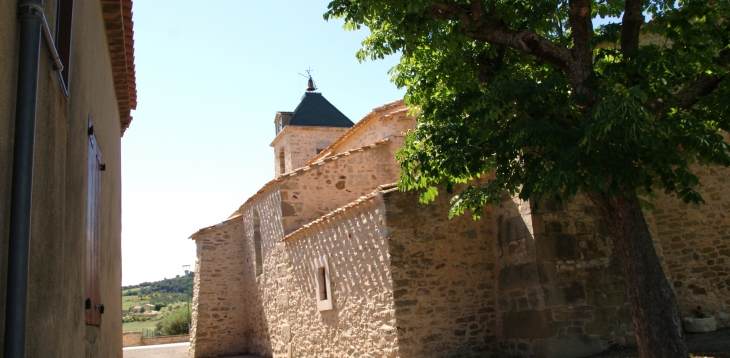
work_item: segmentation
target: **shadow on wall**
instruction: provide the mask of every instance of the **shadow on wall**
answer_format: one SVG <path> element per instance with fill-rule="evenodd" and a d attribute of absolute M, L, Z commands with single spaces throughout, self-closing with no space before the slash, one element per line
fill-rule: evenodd
<path fill-rule="evenodd" d="M 296 356 L 393 356 L 396 342 L 392 297 L 392 289 L 386 242 L 383 232 L 383 213 L 382 202 L 377 198 L 348 209 L 347 213 L 317 224 L 306 233 L 287 240 L 286 249 L 290 264 L 289 298 L 292 315 L 291 326 L 293 332 L 297 332 L 293 345 L 296 350 Z M 318 300 L 326 300 L 323 295 L 318 296 L 318 285 L 327 284 L 316 275 L 321 272 L 317 266 L 324 263 L 328 266 L 330 290 L 332 297 L 332 309 L 327 311 L 327 305 L 321 305 L 323 310 L 319 311 Z"/>
<path fill-rule="evenodd" d="M 397 331 L 401 357 L 482 357 L 498 351 L 498 321 L 496 305 L 495 248 L 495 236 L 491 227 L 492 208 L 486 208 L 483 220 L 475 221 L 467 214 L 448 220 L 449 195 L 443 194 L 438 196 L 435 202 L 425 206 L 418 204 L 417 193 L 392 192 L 386 196 L 387 219 L 394 290 L 393 294 L 397 324 Z"/>
<path fill-rule="evenodd" d="M 612 256 L 611 241 L 595 207 L 585 198 L 580 196 L 561 206 L 549 201 L 540 205 L 540 210 L 516 198 L 506 198 L 500 205 L 495 226 L 498 231 L 498 269 L 499 305 L 502 339 L 499 349 L 504 353 L 519 356 L 580 357 L 598 353 L 614 343 L 627 344 L 632 336 L 630 318 L 626 309 L 624 292 L 620 273 Z"/>
<path fill-rule="evenodd" d="M 279 196 L 277 191 L 272 191 L 267 194 L 263 195 L 243 212 L 243 233 L 241 243 L 244 254 L 244 287 L 240 300 L 244 305 L 246 310 L 245 333 L 246 331 L 248 353 L 265 357 L 270 357 L 278 353 L 276 339 L 271 334 L 285 314 L 277 305 L 277 264 L 280 260 L 276 244 L 283 236 L 283 230 L 281 226 L 281 217 Z"/>

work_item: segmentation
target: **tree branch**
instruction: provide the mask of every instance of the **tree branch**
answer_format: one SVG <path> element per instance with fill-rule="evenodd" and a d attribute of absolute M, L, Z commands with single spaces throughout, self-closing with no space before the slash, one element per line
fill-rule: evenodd
<path fill-rule="evenodd" d="M 591 41 L 594 35 L 593 30 L 591 14 L 591 0 L 569 0 L 568 18 L 571 28 L 571 34 L 573 45 L 570 51 L 573 58 L 573 68 L 567 74 L 576 93 L 582 95 L 589 93 L 591 90 L 583 84 L 593 73 L 593 50 L 591 45 Z"/>
<path fill-rule="evenodd" d="M 624 14 L 622 19 L 621 42 L 621 48 L 625 58 L 628 58 L 632 52 L 638 50 L 639 44 L 639 39 L 641 26 L 644 22 L 644 18 L 642 11 L 643 0 L 626 0 Z"/>
<path fill-rule="evenodd" d="M 677 108 L 683 110 L 689 109 L 697 103 L 701 97 L 711 94 L 715 89 L 723 80 L 725 76 L 720 77 L 712 75 L 701 75 L 696 82 L 688 86 L 677 92 L 672 100 L 667 102 L 657 102 L 652 105 L 654 113 L 659 116 L 662 117 L 666 116 L 671 108 Z"/>
<path fill-rule="evenodd" d="M 471 0 L 469 7 L 460 7 L 451 0 L 444 2 L 439 2 L 432 5 L 431 15 L 438 19 L 447 20 L 458 20 L 464 33 L 476 40 L 490 43 L 496 45 L 508 47 L 530 54 L 540 59 L 553 64 L 567 72 L 573 64 L 574 59 L 569 50 L 554 43 L 540 36 L 531 30 L 519 32 L 509 30 L 486 20 L 489 18 L 489 14 L 485 13 L 480 1 L 476 0 Z"/>

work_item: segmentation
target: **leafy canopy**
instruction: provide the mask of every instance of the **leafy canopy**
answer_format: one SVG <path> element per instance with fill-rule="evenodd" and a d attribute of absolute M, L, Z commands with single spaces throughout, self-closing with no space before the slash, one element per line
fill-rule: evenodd
<path fill-rule="evenodd" d="M 605 193 L 610 196 L 625 195 L 653 196 L 655 189 L 677 195 L 686 202 L 704 201 L 694 189 L 701 184 L 692 164 L 730 166 L 729 146 L 721 132 L 730 130 L 730 90 L 726 78 L 728 69 L 730 3 L 701 1 L 535 0 L 526 1 L 340 0 L 333 0 L 324 18 L 344 18 L 347 30 L 367 26 L 371 31 L 357 55 L 360 60 L 383 58 L 388 55 L 401 55 L 400 63 L 391 70 L 394 83 L 407 89 L 406 102 L 419 111 L 418 127 L 410 133 L 397 157 L 402 167 L 399 186 L 402 190 L 422 189 L 421 201 L 428 202 L 437 195 L 436 186 L 444 186 L 448 191 L 479 176 L 488 178 L 483 185 L 470 185 L 454 198 L 450 216 L 470 210 L 476 218 L 485 204 L 498 202 L 504 189 L 523 199 L 565 199 L 579 192 Z M 608 16 L 622 19 L 594 28 L 591 21 Z M 651 19 L 644 26 L 642 13 Z"/>

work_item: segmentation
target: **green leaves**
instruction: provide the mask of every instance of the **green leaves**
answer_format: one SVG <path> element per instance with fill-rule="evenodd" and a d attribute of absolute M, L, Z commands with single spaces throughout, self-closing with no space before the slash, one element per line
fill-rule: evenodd
<path fill-rule="evenodd" d="M 365 24 L 371 31 L 358 54 L 359 60 L 374 59 L 401 52 L 401 62 L 390 71 L 396 85 L 407 88 L 406 102 L 420 111 L 419 123 L 396 156 L 401 165 L 400 190 L 420 190 L 423 204 L 434 200 L 440 186 L 448 191 L 463 187 L 452 199 L 451 216 L 470 212 L 478 218 L 484 205 L 498 203 L 504 192 L 537 202 L 551 197 L 562 201 L 578 193 L 589 191 L 619 195 L 629 193 L 651 198 L 657 189 L 677 196 L 686 202 L 703 202 L 696 190 L 702 183 L 694 172 L 696 165 L 730 165 L 729 146 L 719 132 L 730 130 L 730 87 L 725 79 L 712 86 L 697 86 L 706 77 L 721 78 L 727 74 L 729 60 L 730 3 L 692 0 L 646 2 L 643 12 L 651 14 L 651 22 L 643 27 L 639 49 L 626 59 L 621 51 L 622 23 L 600 25 L 591 41 L 593 55 L 590 75 L 580 84 L 588 89 L 578 96 L 568 68 L 559 68 L 534 54 L 498 44 L 474 40 L 475 23 L 465 26 L 465 16 L 474 16 L 468 0 L 453 1 L 453 16 L 444 16 L 443 5 L 435 1 L 377 0 L 334 0 L 324 17 L 343 17 L 349 30 Z M 529 30 L 559 46 L 571 49 L 574 41 L 566 1 L 542 0 L 526 2 L 491 1 L 481 3 L 488 26 L 478 31 L 497 27 L 518 33 Z M 625 2 L 617 0 L 594 1 L 590 12 L 594 17 L 621 16 Z"/>

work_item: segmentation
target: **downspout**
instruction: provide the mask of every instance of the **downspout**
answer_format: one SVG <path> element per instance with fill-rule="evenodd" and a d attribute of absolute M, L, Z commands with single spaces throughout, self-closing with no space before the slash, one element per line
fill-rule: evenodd
<path fill-rule="evenodd" d="M 5 319 L 4 358 L 25 358 L 25 346 L 30 236 L 34 149 L 40 47 L 43 26 L 50 36 L 43 13 L 42 0 L 19 0 L 18 5 L 20 28 L 20 35 L 16 105 L 16 119 L 14 141 L 9 236 L 6 312 Z M 62 68 L 55 55 L 56 68 Z M 47 41 L 52 39 L 48 36 Z"/>

